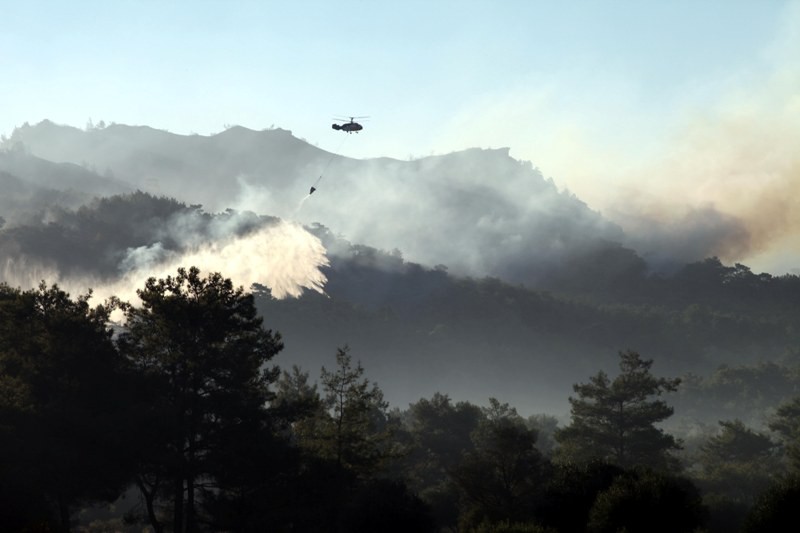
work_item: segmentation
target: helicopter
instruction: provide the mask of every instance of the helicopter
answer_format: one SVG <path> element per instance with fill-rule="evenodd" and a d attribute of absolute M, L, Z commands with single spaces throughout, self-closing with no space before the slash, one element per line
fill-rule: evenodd
<path fill-rule="evenodd" d="M 368 118 L 368 117 L 351 117 L 348 123 L 345 119 L 334 119 L 345 123 L 341 124 L 332 123 L 332 128 L 336 130 L 340 130 L 345 131 L 349 133 L 357 132 L 363 129 L 363 126 L 357 122 L 355 122 L 355 119 Z"/>

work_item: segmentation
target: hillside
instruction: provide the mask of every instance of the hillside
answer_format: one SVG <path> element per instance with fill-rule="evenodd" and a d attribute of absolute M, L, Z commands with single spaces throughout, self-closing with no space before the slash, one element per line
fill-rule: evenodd
<path fill-rule="evenodd" d="M 214 136 L 180 136 L 146 127 L 115 125 L 86 131 L 45 122 L 17 129 L 0 152 L 0 177 L 5 193 L 0 202 L 0 260 L 2 279 L 13 284 L 33 285 L 43 279 L 102 289 L 102 295 L 124 286 L 126 298 L 135 295 L 131 272 L 141 277 L 166 262 L 201 261 L 225 244 L 276 226 L 281 216 L 306 224 L 285 238 L 304 240 L 279 249 L 275 240 L 255 241 L 215 267 L 235 279 L 241 269 L 257 277 L 267 266 L 258 262 L 285 253 L 314 280 L 298 289 L 324 285 L 324 295 L 307 290 L 301 298 L 272 299 L 268 286 L 257 285 L 258 303 L 268 326 L 284 333 L 286 348 L 277 361 L 284 368 L 296 364 L 312 372 L 329 363 L 336 348 L 347 344 L 386 390 L 389 400 L 400 405 L 438 391 L 480 402 L 495 394 L 528 412 L 564 412 L 572 384 L 602 368 L 613 367 L 617 351 L 631 348 L 657 360 L 660 372 L 709 374 L 722 365 L 748 364 L 789 358 L 799 339 L 800 278 L 753 273 L 746 265 L 726 265 L 713 256 L 683 263 L 670 274 L 656 273 L 636 251 L 622 245 L 622 231 L 568 192 L 561 192 L 528 163 L 513 160 L 506 150 L 473 149 L 409 161 L 386 159 L 356 160 L 324 152 L 282 130 L 253 131 L 236 126 Z M 316 194 L 307 197 L 309 181 L 327 168 Z M 323 251 L 326 258 L 302 256 L 309 244 Z M 195 253 L 205 245 L 206 257 Z"/>
<path fill-rule="evenodd" d="M 0 215 L 9 223 L 28 221 L 34 216 L 40 216 L 43 211 L 52 206 L 76 208 L 97 196 L 117 194 L 133 190 L 130 185 L 113 177 L 109 174 L 102 176 L 88 169 L 73 163 L 57 163 L 31 155 L 20 145 L 14 145 L 12 149 L 0 150 Z"/>
<path fill-rule="evenodd" d="M 432 268 L 405 260 L 399 251 L 386 251 L 347 241 L 322 225 L 307 227 L 329 252 L 329 265 L 322 269 L 327 281 L 324 295 L 309 291 L 299 298 L 272 299 L 268 286 L 256 286 L 257 301 L 267 326 L 282 333 L 286 347 L 275 362 L 285 368 L 297 365 L 314 372 L 329 364 L 336 348 L 347 344 L 385 390 L 391 403 L 400 406 L 438 391 L 479 402 L 496 395 L 527 412 L 564 412 L 572 384 L 602 368 L 613 367 L 617 352 L 632 347 L 657 360 L 660 372 L 681 375 L 686 373 L 709 374 L 721 364 L 741 364 L 785 358 L 797 343 L 800 279 L 793 276 L 776 277 L 752 274 L 742 265 L 727 267 L 715 259 L 689 264 L 672 278 L 634 273 L 598 294 L 592 271 L 582 278 L 575 270 L 565 270 L 561 291 L 543 292 L 491 278 L 458 277 L 443 266 Z M 188 257 L 198 242 L 229 240 L 275 224 L 277 219 L 244 212 L 209 214 L 196 207 L 141 192 L 96 200 L 76 210 L 53 210 L 49 222 L 10 226 L 0 230 L 0 264 L 6 264 L 5 279 L 15 282 L 8 265 L 49 265 L 64 278 L 93 280 L 95 290 L 121 280 L 145 250 L 153 266 L 175 255 Z M 233 276 L 237 265 L 227 265 L 222 274 Z"/>
<path fill-rule="evenodd" d="M 52 161 L 82 163 L 90 168 L 107 169 L 109 174 L 143 191 L 201 205 L 208 212 L 218 212 L 230 208 L 275 216 L 308 224 L 321 223 L 355 242 L 389 250 L 399 248 L 407 259 L 427 265 L 446 264 L 450 270 L 461 275 L 496 276 L 509 281 L 533 285 L 555 273 L 571 259 L 616 249 L 624 237 L 620 229 L 568 192 L 561 191 L 528 162 L 513 160 L 506 149 L 475 149 L 405 161 L 384 158 L 357 160 L 320 150 L 280 129 L 257 131 L 235 126 L 213 136 L 178 135 L 141 126 L 112 125 L 86 131 L 45 121 L 36 125 L 16 128 L 6 145 L 23 147 L 32 154 Z M 307 198 L 309 189 L 322 175 L 315 194 Z"/>

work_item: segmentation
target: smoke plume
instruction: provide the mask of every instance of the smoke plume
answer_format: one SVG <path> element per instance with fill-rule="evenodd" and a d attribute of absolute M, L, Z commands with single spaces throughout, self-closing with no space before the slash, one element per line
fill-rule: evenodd
<path fill-rule="evenodd" d="M 300 296 L 306 289 L 322 293 L 327 279 L 321 269 L 328 265 L 326 251 L 319 239 L 308 232 L 299 224 L 282 220 L 244 235 L 218 239 L 196 245 L 184 253 L 168 252 L 158 243 L 129 250 L 120 265 L 124 272 L 117 282 L 105 283 L 90 279 L 63 278 L 53 265 L 34 264 L 23 258 L 8 259 L 3 269 L 3 279 L 11 285 L 26 288 L 33 287 L 43 280 L 49 284 L 56 283 L 71 293 L 82 293 L 91 288 L 94 301 L 101 301 L 112 296 L 136 303 L 136 290 L 144 286 L 146 280 L 151 277 L 161 278 L 175 274 L 179 267 L 197 266 L 203 273 L 219 272 L 233 281 L 235 285 L 248 289 L 256 283 L 269 287 L 272 297 L 279 299 Z"/>
<path fill-rule="evenodd" d="M 677 259 L 698 259 L 698 254 L 717 255 L 726 261 L 743 261 L 784 248 L 787 240 L 800 236 L 800 152 L 797 148 L 800 137 L 800 103 L 796 90 L 800 81 L 800 70 L 793 73 L 782 71 L 769 79 L 757 90 L 733 93 L 708 111 L 688 117 L 668 141 L 659 158 L 637 171 L 641 179 L 629 178 L 629 183 L 610 208 L 609 216 L 621 224 L 638 250 L 647 255 L 648 251 Z"/>

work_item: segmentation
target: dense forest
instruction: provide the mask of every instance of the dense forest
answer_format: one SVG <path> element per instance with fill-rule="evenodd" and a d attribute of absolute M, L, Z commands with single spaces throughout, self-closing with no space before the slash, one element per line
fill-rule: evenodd
<path fill-rule="evenodd" d="M 726 368 L 707 379 L 694 378 L 685 388 L 681 377 L 657 377 L 653 360 L 631 350 L 618 353 L 618 369 L 601 368 L 568 391 L 571 418 L 565 425 L 544 414 L 524 416 L 513 406 L 490 397 L 484 405 L 452 400 L 445 391 L 417 400 L 404 409 L 389 406 L 380 387 L 348 346 L 333 347 L 317 382 L 301 367 L 280 368 L 272 363 L 285 342 L 279 332 L 266 328 L 253 296 L 217 272 L 204 276 L 194 267 L 163 279 L 151 278 L 139 291 L 140 305 L 113 299 L 93 308 L 85 295 L 73 297 L 53 285 L 25 291 L 0 284 L 0 401 L 2 522 L 6 531 L 99 531 L 150 528 L 154 531 L 565 531 L 777 531 L 775 524 L 787 524 L 798 492 L 800 409 L 796 395 L 798 364 Z M 759 430 L 739 419 L 719 420 L 718 427 L 685 441 L 662 426 L 679 409 L 689 410 L 708 400 L 727 403 L 760 401 L 775 408 Z M 115 310 L 125 313 L 124 327 L 112 327 L 110 316 Z M 763 383 L 785 383 L 780 393 L 770 386 Z"/>
<path fill-rule="evenodd" d="M 454 398 L 481 401 L 503 389 L 510 395 L 504 399 L 529 412 L 550 411 L 565 415 L 566 400 L 562 392 L 579 376 L 613 365 L 616 352 L 633 347 L 658 361 L 662 371 L 678 375 L 709 376 L 722 365 L 794 364 L 798 354 L 800 277 L 755 274 L 742 264 L 727 266 L 715 257 L 688 264 L 669 275 L 651 272 L 635 253 L 618 245 L 573 260 L 560 274 L 533 287 L 511 284 L 494 277 L 471 278 L 451 274 L 446 266 L 428 267 L 404 260 L 402 253 L 351 243 L 318 223 L 307 228 L 328 249 L 325 295 L 310 291 L 301 298 L 272 299 L 266 286 L 253 287 L 258 309 L 288 340 L 281 361 L 286 367 L 297 363 L 314 371 L 327 361 L 331 346 L 350 345 L 362 353 L 396 405 L 446 389 Z M 87 278 L 96 286 L 122 278 L 143 249 L 152 263 L 184 253 L 200 242 L 230 239 L 276 223 L 276 218 L 231 209 L 215 214 L 166 198 L 138 192 L 97 199 L 76 209 L 51 206 L 25 224 L 9 224 L 0 230 L 0 265 L 5 265 L 6 280 L 15 268 L 29 271 L 32 265 L 57 265 L 61 278 Z M 739 403 L 755 413 L 727 410 L 742 418 L 755 419 L 756 403 Z M 450 379 L 455 368 L 464 375 L 481 375 L 479 380 Z M 32 284 L 51 276 L 46 269 Z"/>

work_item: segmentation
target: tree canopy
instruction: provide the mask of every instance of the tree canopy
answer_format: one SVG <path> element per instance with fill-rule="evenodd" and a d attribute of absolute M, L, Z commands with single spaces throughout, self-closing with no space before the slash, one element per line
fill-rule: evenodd
<path fill-rule="evenodd" d="M 653 376 L 652 363 L 633 351 L 620 352 L 619 374 L 613 377 L 601 371 L 573 389 L 570 424 L 560 429 L 558 418 L 543 414 L 524 418 L 510 405 L 491 398 L 484 407 L 438 393 L 391 412 L 379 385 L 367 379 L 361 362 L 353 359 L 347 346 L 336 349 L 334 366 L 322 368 L 317 383 L 296 364 L 281 373 L 272 363 L 282 347 L 281 335 L 265 329 L 253 296 L 216 272 L 201 277 L 199 269 L 189 267 L 163 279 L 150 279 L 138 293 L 142 303 L 109 302 L 92 308 L 88 293 L 74 299 L 56 286 L 27 291 L 0 285 L 0 495 L 7 504 L 0 512 L 0 526 L 9 529 L 68 529 L 76 523 L 77 510 L 92 502 L 109 501 L 133 486 L 142 493 L 142 506 L 128 504 L 127 522 L 148 522 L 154 532 L 215 530 L 370 531 L 461 529 L 468 531 L 579 531 L 655 530 L 653 520 L 668 530 L 690 530 L 701 523 L 704 513 L 697 490 L 711 511 L 710 532 L 741 524 L 757 493 L 774 483 L 779 462 L 796 454 L 798 400 L 787 401 L 775 411 L 769 425 L 782 445 L 738 420 L 720 422 L 716 434 L 704 426 L 697 434 L 697 454 L 673 454 L 682 444 L 661 426 L 674 412 L 661 396 L 677 389 L 681 380 Z M 684 405 L 693 406 L 705 398 L 773 405 L 791 390 L 797 368 L 787 363 L 722 367 L 707 381 L 690 376 L 692 387 L 682 388 Z M 516 292 L 494 279 L 477 283 L 484 295 L 467 303 L 476 307 L 487 294 L 495 304 L 487 314 L 487 327 L 492 330 Z M 692 461 L 686 479 L 664 473 L 664 468 L 679 467 L 678 459 Z M 126 323 L 112 325 L 108 322 L 115 305 L 125 310 Z M 531 293 L 530 308 L 542 311 L 549 303 Z M 113 527 L 124 530 L 121 510 Z"/>
<path fill-rule="evenodd" d="M 98 500 L 114 499 L 123 491 L 133 469 L 129 427 L 123 425 L 115 431 L 108 431 L 127 417 L 133 393 L 128 366 L 115 349 L 108 323 L 110 308 L 101 305 L 93 308 L 88 303 L 90 293 L 74 298 L 55 285 L 49 287 L 43 283 L 36 290 L 21 291 L 0 283 L 0 458 L 0 485 L 10 479 L 18 479 L 35 501 L 41 495 L 47 504 L 37 506 L 43 515 L 17 518 L 23 521 L 56 522 L 62 530 L 69 530 L 71 513 L 77 504 Z"/>
<path fill-rule="evenodd" d="M 556 456 L 563 461 L 575 460 L 585 462 L 595 459 L 605 460 L 626 468 L 641 465 L 665 468 L 670 462 L 669 452 L 680 448 L 679 442 L 655 425 L 673 415 L 673 409 L 662 400 L 654 398 L 665 392 L 675 392 L 681 379 L 657 378 L 651 374 L 652 360 L 645 360 L 635 351 L 620 352 L 620 374 L 612 380 L 602 371 L 590 378 L 589 383 L 573 385 L 578 397 L 570 397 L 571 413 L 571 424 L 557 431 L 555 437 L 560 445 Z"/>
<path fill-rule="evenodd" d="M 160 430 L 152 433 L 151 464 L 139 476 L 138 483 L 149 503 L 171 486 L 172 526 L 175 531 L 195 531 L 198 519 L 197 496 L 212 486 L 215 472 L 226 470 L 227 466 L 211 460 L 231 458 L 229 454 L 221 453 L 242 430 L 242 426 L 256 426 L 267 423 L 266 407 L 273 394 L 269 387 L 277 378 L 279 371 L 268 363 L 283 348 L 280 336 L 264 329 L 251 295 L 216 272 L 202 278 L 198 268 L 181 269 L 177 275 L 157 280 L 152 277 L 138 293 L 142 306 L 128 306 L 126 329 L 119 337 L 119 348 L 151 382 L 150 424 Z M 162 527 L 149 504 L 148 513 L 157 530 Z"/>

